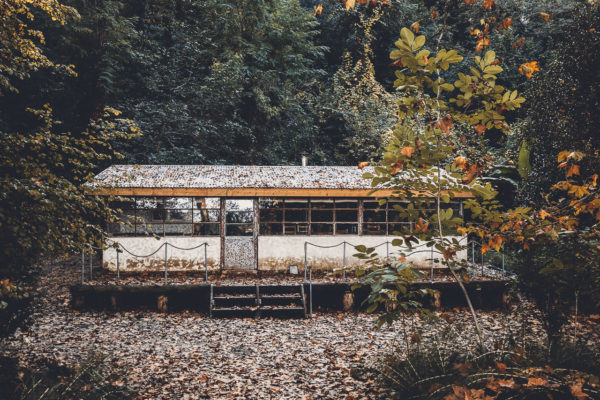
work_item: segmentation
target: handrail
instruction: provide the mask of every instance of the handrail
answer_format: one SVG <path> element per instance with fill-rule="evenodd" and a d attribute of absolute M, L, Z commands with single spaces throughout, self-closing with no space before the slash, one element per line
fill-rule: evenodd
<path fill-rule="evenodd" d="M 342 270 L 342 278 L 344 282 L 346 278 L 345 274 L 346 270 L 346 244 L 356 248 L 357 246 L 345 240 L 335 245 L 320 245 L 306 241 L 304 243 L 304 281 L 307 282 L 308 250 L 308 246 L 324 249 L 329 249 L 338 247 L 342 245 L 344 246 Z M 431 281 L 433 281 L 434 269 L 434 255 L 443 255 L 443 253 L 431 246 L 427 246 L 427 250 L 419 250 L 407 252 L 405 251 L 400 251 L 400 253 L 409 256 L 416 254 L 430 252 L 431 256 L 430 260 L 431 264 Z M 467 252 L 470 243 L 472 247 L 472 264 L 476 266 L 474 255 L 474 247 L 475 243 L 482 244 L 472 239 L 470 241 L 468 236 L 464 236 L 458 240 L 459 245 L 462 241 L 467 241 L 464 245 Z M 508 274 L 515 276 L 511 273 L 507 273 L 505 269 L 504 253 L 498 251 L 502 256 L 502 269 L 491 265 L 489 267 L 496 270 L 501 271 L 504 276 Z M 389 259 L 389 245 L 393 242 L 386 241 L 370 247 L 375 249 L 386 244 L 386 259 Z M 414 246 L 399 246 L 401 249 L 414 250 L 427 245 L 424 243 Z M 483 269 L 484 265 L 482 257 L 481 267 L 483 276 Z"/>
<path fill-rule="evenodd" d="M 196 246 L 189 248 L 184 248 L 177 246 L 165 241 L 154 251 L 146 255 L 139 255 L 135 254 L 126 248 L 122 243 L 114 242 L 114 245 L 107 247 L 107 249 L 111 247 L 116 250 L 116 264 L 117 270 L 116 272 L 117 284 L 120 284 L 120 271 L 119 254 L 121 250 L 136 258 L 146 258 L 154 255 L 164 247 L 165 249 L 165 258 L 164 256 L 165 266 L 164 271 L 165 285 L 168 281 L 167 269 L 168 263 L 168 248 L 169 246 L 182 251 L 188 251 L 195 250 L 201 247 L 204 247 L 204 257 L 205 277 L 205 281 L 208 281 L 207 250 L 208 245 L 209 246 L 208 242 L 204 242 Z M 85 250 L 82 250 L 82 264 L 81 283 L 84 284 L 85 270 Z M 92 278 L 92 254 L 90 254 L 90 281 Z M 89 246 L 90 248 L 98 250 L 105 250 L 104 248 L 100 248 L 93 246 Z"/>

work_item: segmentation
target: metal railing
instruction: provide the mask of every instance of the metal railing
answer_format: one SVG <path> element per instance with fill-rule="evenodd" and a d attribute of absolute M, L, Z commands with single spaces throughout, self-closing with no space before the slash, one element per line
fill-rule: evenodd
<path fill-rule="evenodd" d="M 326 249 L 330 249 L 343 246 L 342 265 L 342 280 L 346 282 L 347 256 L 346 247 L 349 245 L 356 249 L 356 245 L 345 241 L 332 245 L 320 245 L 306 241 L 304 244 L 304 281 L 307 282 L 308 258 L 308 247 L 312 246 L 316 248 Z M 416 254 L 425 253 L 429 253 L 431 257 L 427 260 L 430 261 L 430 280 L 433 281 L 434 275 L 434 266 L 437 260 L 434 256 L 443 256 L 443 253 L 437 250 L 432 247 L 428 247 L 424 250 L 414 250 L 427 246 L 426 244 L 419 245 L 410 247 L 406 246 L 398 246 L 400 249 L 398 253 L 408 257 Z M 460 243 L 466 240 L 465 249 L 467 252 L 467 262 L 469 246 L 471 247 L 472 265 L 477 266 L 475 258 L 475 245 L 479 243 L 480 247 L 482 242 L 478 242 L 467 237 L 463 237 L 457 242 Z M 486 266 L 502 273 L 503 276 L 514 275 L 506 271 L 505 264 L 505 258 L 503 250 L 498 251 L 502 261 L 500 268 L 490 264 Z M 386 246 L 386 255 L 385 259 L 389 261 L 390 255 L 390 250 L 389 246 L 393 242 L 387 241 L 370 247 L 375 249 L 384 245 Z M 485 263 L 484 260 L 484 255 L 482 252 L 480 265 L 482 277 L 483 276 Z"/>
<path fill-rule="evenodd" d="M 146 258 L 154 256 L 157 253 L 164 247 L 164 280 L 166 285 L 168 282 L 168 250 L 169 246 L 181 251 L 192 251 L 204 246 L 204 259 L 205 281 L 208 281 L 207 247 L 210 245 L 206 242 L 202 243 L 196 246 L 189 248 L 183 248 L 167 242 L 162 243 L 157 249 L 150 253 L 145 255 L 139 255 L 132 252 L 122 245 L 121 243 L 115 242 L 111 247 L 115 249 L 116 253 L 116 276 L 117 284 L 120 284 L 120 265 L 119 254 L 124 252 L 135 258 Z M 81 282 L 84 285 L 85 277 L 85 267 L 86 261 L 85 256 L 86 254 L 85 249 L 82 253 Z M 93 255 L 90 251 L 89 256 L 89 268 L 90 280 L 93 280 L 93 274 L 92 261 Z M 91 250 L 107 250 L 98 247 L 90 246 Z"/>

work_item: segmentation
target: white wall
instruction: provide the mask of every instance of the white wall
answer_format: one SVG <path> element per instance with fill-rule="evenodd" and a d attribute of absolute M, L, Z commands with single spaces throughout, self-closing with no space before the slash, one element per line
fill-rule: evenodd
<path fill-rule="evenodd" d="M 290 265 L 296 264 L 302 270 L 304 263 L 304 243 L 308 242 L 324 246 L 332 246 L 346 241 L 346 266 L 353 266 L 362 261 L 351 256 L 357 252 L 351 245 L 363 245 L 371 247 L 383 244 L 375 249 L 381 258 L 386 258 L 386 241 L 390 242 L 396 237 L 382 236 L 370 236 L 341 235 L 337 236 L 258 236 L 258 258 L 259 270 L 268 271 L 287 271 Z M 134 254 L 145 255 L 153 252 L 165 242 L 183 248 L 191 248 L 207 242 L 208 269 L 212 271 L 220 269 L 220 238 L 216 236 L 204 237 L 190 237 L 176 236 L 157 239 L 150 237 L 109 237 L 109 243 L 116 242 Z M 169 246 L 168 251 L 168 267 L 169 271 L 204 270 L 204 247 L 189 251 L 179 250 Z M 308 264 L 315 270 L 332 270 L 343 266 L 343 246 L 325 249 L 308 245 Z M 145 258 L 134 257 L 125 252 L 119 254 L 120 270 L 125 271 L 164 270 L 164 247 L 152 256 Z M 415 266 L 430 267 L 431 250 L 422 245 L 417 250 L 426 250 L 406 257 L 407 261 Z M 109 248 L 103 252 L 104 267 L 116 271 L 116 249 Z M 399 256 L 399 248 L 389 245 L 390 257 Z M 467 259 L 467 250 L 456 255 L 460 259 Z M 434 254 L 434 258 L 439 258 L 440 254 Z"/>
<path fill-rule="evenodd" d="M 258 236 L 258 258 L 259 270 L 283 271 L 288 269 L 289 265 L 297 264 L 301 271 L 304 264 L 304 242 L 317 244 L 321 246 L 333 246 L 345 241 L 351 244 L 346 244 L 346 266 L 352 266 L 358 264 L 362 260 L 352 257 L 357 252 L 352 245 L 363 245 L 370 247 L 380 246 L 376 248 L 376 252 L 381 258 L 385 258 L 387 253 L 385 242 L 391 242 L 396 237 L 384 236 L 372 236 L 341 235 L 337 236 Z M 308 263 L 315 270 L 331 270 L 343 267 L 343 245 L 333 248 L 324 249 L 308 245 L 307 257 Z M 431 265 L 431 254 L 430 249 L 422 245 L 414 250 L 419 252 L 406 257 L 408 262 L 416 266 L 427 267 Z M 390 257 L 399 257 L 400 249 L 389 244 Z M 458 253 L 457 258 L 463 259 L 467 258 L 467 250 Z M 442 256 L 434 253 L 434 259 Z M 433 266 L 440 266 L 438 263 Z"/>
<path fill-rule="evenodd" d="M 208 243 L 207 252 L 208 270 L 219 269 L 220 249 L 220 240 L 219 236 L 201 237 L 168 236 L 157 239 L 150 237 L 112 237 L 108 239 L 109 244 L 116 242 L 132 253 L 138 255 L 146 255 L 152 253 L 165 242 L 184 249 L 196 247 L 204 242 Z M 204 245 L 194 250 L 180 250 L 168 245 L 168 270 L 176 271 L 204 269 Z M 119 254 L 119 267 L 121 271 L 164 270 L 164 247 L 151 257 L 141 258 L 134 257 L 124 251 Z M 111 270 L 116 270 L 116 250 L 111 247 L 103 251 L 103 266 Z"/>

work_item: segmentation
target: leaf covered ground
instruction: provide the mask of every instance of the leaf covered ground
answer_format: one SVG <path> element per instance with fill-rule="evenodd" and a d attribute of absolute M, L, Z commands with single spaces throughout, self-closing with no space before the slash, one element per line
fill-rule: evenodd
<path fill-rule="evenodd" d="M 467 347 L 476 345 L 475 336 L 467 311 L 457 309 L 439 313 L 436 320 L 408 317 L 392 326 L 376 329 L 374 315 L 359 313 L 316 313 L 312 320 L 269 320 L 231 319 L 213 320 L 204 315 L 190 312 L 165 314 L 145 311 L 111 313 L 79 312 L 70 309 L 68 285 L 76 283 L 80 277 L 77 264 L 59 263 L 46 267 L 41 282 L 44 293 L 28 327 L 16 331 L 7 341 L 6 352 L 19 358 L 22 367 L 38 366 L 53 361 L 72 367 L 92 351 L 104 354 L 110 367 L 122 371 L 121 378 L 111 383 L 116 386 L 128 385 L 139 393 L 140 398 L 167 399 L 171 398 L 308 399 L 368 399 L 387 398 L 389 394 L 380 387 L 372 371 L 393 348 L 402 348 L 403 340 L 427 340 L 441 330 L 454 330 L 457 342 Z M 541 324 L 533 315 L 529 304 L 520 304 L 510 312 L 492 311 L 479 313 L 489 343 L 511 336 L 543 339 Z M 600 320 L 588 318 L 578 326 L 579 335 L 585 335 L 589 343 L 597 346 L 600 341 Z"/>

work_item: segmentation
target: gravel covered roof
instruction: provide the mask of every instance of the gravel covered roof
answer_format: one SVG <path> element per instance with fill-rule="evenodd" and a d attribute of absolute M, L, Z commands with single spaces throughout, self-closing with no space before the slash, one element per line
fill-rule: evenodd
<path fill-rule="evenodd" d="M 113 165 L 96 176 L 96 186 L 105 187 L 138 188 L 251 188 L 312 189 L 371 189 L 371 181 L 362 177 L 363 173 L 373 171 L 373 167 L 367 167 L 362 170 L 355 166 L 242 166 L 220 165 Z"/>

